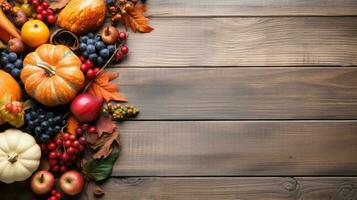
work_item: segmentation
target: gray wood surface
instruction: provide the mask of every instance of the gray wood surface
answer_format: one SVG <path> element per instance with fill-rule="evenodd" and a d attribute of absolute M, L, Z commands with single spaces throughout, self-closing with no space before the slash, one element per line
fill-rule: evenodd
<path fill-rule="evenodd" d="M 221 66 L 310 66 L 314 65 L 339 66 L 349 66 L 357 64 L 357 18 L 353 17 L 262 17 L 256 18 L 237 17 L 233 18 L 156 18 L 151 21 L 156 30 L 149 34 L 131 34 L 128 44 L 130 48 L 130 58 L 120 66 L 129 67 L 173 67 L 181 66 L 185 67 L 204 66 L 216 67 Z"/>
<path fill-rule="evenodd" d="M 262 178 L 239 178 L 227 177 L 225 178 L 141 178 L 113 179 L 109 180 L 103 187 L 106 193 L 102 199 L 107 200 L 117 199 L 134 200 L 226 200 L 295 200 L 299 199 L 310 200 L 351 200 L 355 197 L 357 182 L 357 178 L 308 178 L 304 177 L 298 178 L 280 178 L 276 177 Z M 92 194 L 92 184 L 87 191 L 87 199 L 95 199 Z"/>
<path fill-rule="evenodd" d="M 119 129 L 123 143 L 122 153 L 113 171 L 113 176 L 262 176 L 290 176 L 299 175 L 303 176 L 312 175 L 357 175 L 357 160 L 353 159 L 357 152 L 357 133 L 357 121 L 248 121 L 203 121 L 151 122 L 127 122 L 120 125 Z"/>
<path fill-rule="evenodd" d="M 171 120 L 183 119 L 188 120 L 192 119 L 209 120 L 214 119 L 218 120 L 231 119 L 357 119 L 357 68 L 336 67 L 326 68 L 317 67 L 305 68 L 294 67 L 284 68 L 275 68 L 176 68 L 172 69 L 164 68 L 133 68 L 117 69 L 121 76 L 115 81 L 121 86 L 121 90 L 131 103 L 139 107 L 142 111 L 136 120 Z"/>
<path fill-rule="evenodd" d="M 354 0 L 148 0 L 149 11 L 148 14 L 154 17 L 168 17 L 177 16 L 184 17 L 193 16 L 191 17 L 200 16 L 334 16 L 357 15 L 357 2 Z"/>

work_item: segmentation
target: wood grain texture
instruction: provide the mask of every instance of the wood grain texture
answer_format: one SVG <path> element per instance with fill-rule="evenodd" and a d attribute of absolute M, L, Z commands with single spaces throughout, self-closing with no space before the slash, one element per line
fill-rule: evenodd
<path fill-rule="evenodd" d="M 320 68 L 315 67 L 307 68 L 292 67 L 288 68 L 247 68 L 154 68 L 131 68 L 119 69 L 120 76 L 115 83 L 121 85 L 121 90 L 128 99 L 142 111 L 136 120 L 166 120 L 191 119 L 207 120 L 214 119 L 218 120 L 229 119 L 357 119 L 357 68 L 351 67 L 346 68 L 342 67 Z"/>
<path fill-rule="evenodd" d="M 127 122 L 119 126 L 123 146 L 122 153 L 113 170 L 113 176 L 259 176 L 330 175 L 357 175 L 357 170 L 357 147 L 356 143 L 357 139 L 357 121 L 258 121 L 233 122 L 229 121 L 215 122 L 195 121 L 193 122 Z"/>
<path fill-rule="evenodd" d="M 268 178 L 234 178 L 229 177 L 225 178 L 135 178 L 119 179 L 111 178 L 103 187 L 105 191 L 105 195 L 102 199 L 148 200 L 228 200 L 296 200 L 300 199 L 309 200 L 350 200 L 355 199 L 357 183 L 357 178 L 308 178 L 304 177 L 298 178 L 280 178 L 276 177 Z M 87 198 L 82 199 L 95 199 L 91 193 L 93 186 L 92 184 L 87 191 Z"/>
<path fill-rule="evenodd" d="M 233 18 L 168 18 L 152 19 L 152 25 L 155 29 L 151 34 L 131 34 L 128 43 L 133 58 L 123 62 L 120 66 L 131 67 L 135 66 L 142 67 L 164 67 L 221 66 L 314 66 L 318 65 L 335 66 L 349 66 L 357 64 L 357 18 L 351 17 L 309 17 L 255 18 L 237 17 Z"/>
<path fill-rule="evenodd" d="M 336 1 L 332 0 L 206 0 L 202 1 L 194 0 L 149 0 L 148 3 L 149 8 L 148 13 L 149 15 L 154 17 L 191 16 L 283 16 L 332 16 L 357 15 L 357 2 L 354 0 L 340 0 Z"/>

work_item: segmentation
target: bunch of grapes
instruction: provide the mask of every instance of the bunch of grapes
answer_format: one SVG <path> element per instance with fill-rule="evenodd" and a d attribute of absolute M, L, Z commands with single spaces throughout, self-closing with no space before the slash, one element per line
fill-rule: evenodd
<path fill-rule="evenodd" d="M 50 24 L 54 24 L 56 21 L 56 17 L 55 17 L 53 9 L 49 8 L 50 5 L 49 4 L 47 1 L 37 0 L 31 0 L 30 2 L 33 8 L 36 12 L 37 13 L 36 18 L 37 19 L 42 21 L 47 22 Z"/>
<path fill-rule="evenodd" d="M 114 105 L 110 103 L 107 103 L 103 108 L 103 113 L 107 113 L 112 119 L 113 120 L 119 121 L 122 120 L 129 118 L 135 117 L 139 112 L 139 110 L 133 106 L 131 105 L 116 104 Z"/>
<path fill-rule="evenodd" d="M 21 56 L 20 56 L 13 52 L 7 51 L 2 51 L 1 53 L 0 62 L 1 66 L 3 66 L 5 71 L 6 71 L 12 75 L 16 80 L 20 80 L 20 74 L 23 67 L 23 62 Z"/>
<path fill-rule="evenodd" d="M 51 171 L 56 172 L 63 173 L 77 166 L 78 162 L 82 158 L 85 148 L 86 140 L 83 134 L 84 132 L 82 128 L 77 128 L 76 135 L 71 134 L 67 133 L 63 133 L 61 139 L 60 137 L 55 140 L 49 142 L 45 144 L 41 144 L 41 149 L 44 153 L 48 155 L 49 158 L 50 168 Z"/>
<path fill-rule="evenodd" d="M 62 127 L 66 125 L 66 121 L 64 118 L 64 114 L 60 111 L 54 111 L 52 108 L 52 111 L 49 111 L 48 108 L 35 104 L 29 109 L 25 111 L 25 123 L 24 130 L 27 132 L 31 133 L 36 139 L 39 143 L 43 143 L 48 141 L 49 139 L 54 137 L 55 135 L 61 131 Z"/>
<path fill-rule="evenodd" d="M 113 45 L 106 45 L 101 38 L 101 36 L 96 34 L 90 33 L 88 34 L 80 37 L 79 40 L 80 41 L 79 50 L 80 54 L 86 59 L 88 59 L 92 61 L 96 66 L 101 66 L 105 64 L 105 63 L 115 51 L 115 46 Z"/>

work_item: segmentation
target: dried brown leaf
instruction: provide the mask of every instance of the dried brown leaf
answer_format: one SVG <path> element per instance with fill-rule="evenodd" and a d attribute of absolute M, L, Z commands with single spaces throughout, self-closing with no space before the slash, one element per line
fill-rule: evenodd
<path fill-rule="evenodd" d="M 110 134 L 114 132 L 116 128 L 116 126 L 114 122 L 112 121 L 110 117 L 106 116 L 100 116 L 100 117 L 96 124 L 98 135 L 98 137 L 101 137 L 103 133 L 108 133 Z"/>
<path fill-rule="evenodd" d="M 103 196 L 105 193 L 103 189 L 98 185 L 96 185 L 93 191 L 93 194 L 96 196 Z"/>
<path fill-rule="evenodd" d="M 70 0 L 54 0 L 50 3 L 50 7 L 48 7 L 54 10 L 59 10 L 63 8 L 67 5 Z"/>
<path fill-rule="evenodd" d="M 90 147 L 95 150 L 92 146 L 93 145 L 97 143 L 99 139 L 98 134 L 90 134 L 86 135 L 86 140 Z"/>
<path fill-rule="evenodd" d="M 93 158 L 96 159 L 106 158 L 112 151 L 112 145 L 116 145 L 115 144 L 119 145 L 119 133 L 117 132 L 115 132 L 111 134 L 103 134 L 103 135 L 98 141 L 96 144 L 90 146 L 94 146 L 98 148 L 94 148 L 94 149 L 98 149 L 99 146 L 100 147 L 98 151 L 94 154 L 93 153 Z"/>
<path fill-rule="evenodd" d="M 82 158 L 77 164 L 78 167 L 81 168 L 88 162 L 85 158 Z"/>

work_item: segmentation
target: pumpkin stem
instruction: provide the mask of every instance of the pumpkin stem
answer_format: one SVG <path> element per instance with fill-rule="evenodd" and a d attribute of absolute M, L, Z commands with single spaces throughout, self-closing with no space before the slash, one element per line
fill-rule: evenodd
<path fill-rule="evenodd" d="M 8 155 L 8 161 L 12 163 L 15 163 L 17 161 L 18 155 L 17 153 L 13 152 L 9 154 Z"/>
<path fill-rule="evenodd" d="M 56 72 L 53 68 L 53 67 L 45 63 L 37 63 L 37 66 L 41 68 L 46 71 L 46 73 L 50 76 L 52 76 L 56 74 Z"/>

